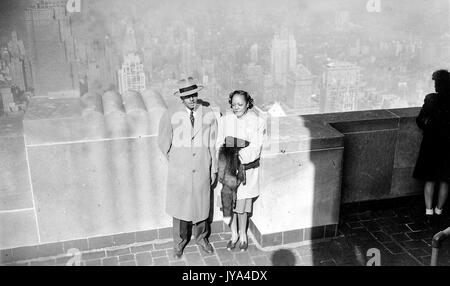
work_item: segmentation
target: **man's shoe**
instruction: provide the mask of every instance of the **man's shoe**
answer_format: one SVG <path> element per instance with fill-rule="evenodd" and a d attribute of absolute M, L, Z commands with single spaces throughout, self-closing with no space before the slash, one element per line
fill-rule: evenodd
<path fill-rule="evenodd" d="M 183 249 L 174 248 L 174 258 L 179 259 L 182 257 L 183 253 Z"/>
<path fill-rule="evenodd" d="M 199 242 L 195 243 L 206 253 L 209 254 L 213 253 L 213 248 L 212 246 L 207 239 L 204 239 Z"/>

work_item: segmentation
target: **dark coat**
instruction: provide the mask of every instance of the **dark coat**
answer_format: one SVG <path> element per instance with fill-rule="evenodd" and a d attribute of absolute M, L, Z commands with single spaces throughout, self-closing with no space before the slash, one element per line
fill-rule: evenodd
<path fill-rule="evenodd" d="M 433 93 L 427 95 L 425 99 L 424 104 L 416 120 L 418 127 L 423 130 L 423 137 L 420 148 L 418 157 L 413 174 L 413 177 L 420 180 L 437 182 L 438 181 L 450 182 L 450 95 L 444 94 Z"/>

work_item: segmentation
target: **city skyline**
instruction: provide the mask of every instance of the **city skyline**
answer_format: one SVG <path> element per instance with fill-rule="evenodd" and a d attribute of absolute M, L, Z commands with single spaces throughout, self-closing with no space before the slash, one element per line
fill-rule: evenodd
<path fill-rule="evenodd" d="M 121 92 L 118 73 L 124 63 L 125 56 L 131 52 L 140 58 L 146 85 L 169 97 L 176 85 L 176 80 L 191 74 L 206 86 L 206 99 L 223 108 L 227 107 L 227 94 L 236 88 L 251 91 L 258 106 L 265 110 L 278 101 L 288 114 L 330 112 L 415 106 L 420 106 L 426 93 L 432 92 L 431 72 L 440 68 L 447 68 L 450 60 L 450 6 L 448 0 L 434 1 L 432 5 L 425 0 L 406 1 L 380 0 L 380 11 L 370 11 L 366 1 L 347 0 L 343 1 L 297 1 L 285 0 L 275 4 L 270 1 L 248 1 L 239 6 L 235 0 L 224 3 L 217 1 L 169 1 L 165 2 L 136 0 L 126 1 L 83 1 L 81 13 L 64 13 L 64 1 L 49 0 L 43 1 L 17 1 L 23 12 L 23 26 L 13 29 L 24 43 L 27 56 L 23 62 L 30 61 L 33 75 L 33 90 L 36 95 L 66 91 L 65 96 L 81 95 L 81 82 L 87 80 L 88 91 L 102 92 L 113 89 Z M 358 70 L 357 88 L 350 95 L 341 90 L 336 97 L 326 79 L 330 74 L 330 65 L 344 62 Z M 36 15 L 48 14 L 48 20 L 37 20 Z M 127 36 L 131 30 L 133 34 L 132 44 Z M 334 108 L 326 104 L 335 101 Z M 340 75 L 341 81 L 346 81 L 345 76 Z"/>

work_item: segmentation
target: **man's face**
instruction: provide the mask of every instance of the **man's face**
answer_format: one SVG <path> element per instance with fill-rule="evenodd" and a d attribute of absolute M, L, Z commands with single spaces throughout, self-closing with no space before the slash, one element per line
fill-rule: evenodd
<path fill-rule="evenodd" d="M 194 110 L 196 107 L 197 106 L 198 94 L 194 94 L 192 95 L 181 97 L 181 99 L 184 105 L 189 109 Z"/>

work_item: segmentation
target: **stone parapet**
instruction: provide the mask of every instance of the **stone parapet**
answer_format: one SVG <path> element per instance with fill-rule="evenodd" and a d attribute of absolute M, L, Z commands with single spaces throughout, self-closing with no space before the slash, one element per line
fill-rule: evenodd
<path fill-rule="evenodd" d="M 165 191 L 167 179 L 167 162 L 157 147 L 157 134 L 160 117 L 167 108 L 164 99 L 152 90 L 146 90 L 142 94 L 131 92 L 121 95 L 110 91 L 102 95 L 89 93 L 79 98 L 33 98 L 23 120 L 23 135 L 21 119 L 1 124 L 0 142 L 8 152 L 0 173 L 10 184 L 3 184 L 0 195 L 0 222 L 2 226 L 0 249 L 68 241 L 171 228 L 171 219 L 165 212 Z M 414 121 L 419 108 L 401 109 L 365 111 L 285 117 L 268 119 L 268 140 L 263 148 L 260 171 L 260 197 L 256 200 L 249 227 L 262 247 L 336 236 L 341 204 L 414 195 L 421 190 L 421 184 L 410 177 L 422 136 Z M 212 218 L 216 223 L 223 218 L 215 204 L 220 191 L 216 188 L 214 192 Z"/>
<path fill-rule="evenodd" d="M 407 109 L 378 110 L 308 115 L 275 119 L 279 124 L 279 140 L 272 136 L 269 140 L 271 146 L 266 146 L 262 156 L 260 188 L 261 195 L 256 202 L 250 228 L 261 246 L 269 246 L 301 241 L 326 238 L 334 235 L 339 219 L 339 209 L 341 204 L 402 197 L 417 194 L 422 191 L 422 184 L 412 178 L 412 172 L 420 145 L 421 134 L 414 121 L 420 108 L 405 108 Z"/>

